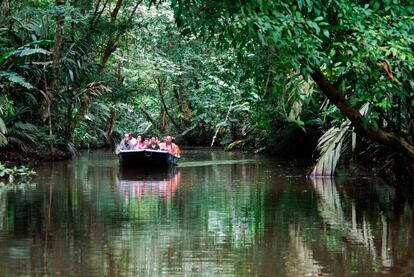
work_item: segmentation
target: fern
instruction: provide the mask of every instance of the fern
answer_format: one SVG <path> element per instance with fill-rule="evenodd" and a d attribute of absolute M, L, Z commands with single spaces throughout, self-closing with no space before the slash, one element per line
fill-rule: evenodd
<path fill-rule="evenodd" d="M 22 86 L 28 89 L 33 89 L 33 86 L 28 82 L 23 77 L 19 75 L 15 72 L 11 71 L 0 71 L 0 79 L 3 78 L 8 80 L 9 82 L 17 84 Z"/>
<path fill-rule="evenodd" d="M 16 146 L 22 150 L 22 151 L 27 152 L 28 148 L 29 145 L 33 145 L 37 143 L 38 141 L 38 133 L 40 132 L 37 126 L 34 125 L 29 123 L 24 123 L 19 121 L 15 123 L 10 127 L 9 128 L 8 137 L 7 137 L 9 144 L 15 145 Z"/>

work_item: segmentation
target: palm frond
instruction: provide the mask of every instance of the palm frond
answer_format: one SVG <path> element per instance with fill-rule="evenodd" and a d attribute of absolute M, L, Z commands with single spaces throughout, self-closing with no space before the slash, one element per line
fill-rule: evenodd
<path fill-rule="evenodd" d="M 0 133 L 0 147 L 7 145 L 8 141 L 6 137 L 3 133 Z"/>
<path fill-rule="evenodd" d="M 85 89 L 84 92 L 91 96 L 100 96 L 107 93 L 111 93 L 112 92 L 111 88 L 108 87 L 102 84 L 102 82 L 91 82 L 93 83 L 88 84 Z"/>
<path fill-rule="evenodd" d="M 22 151 L 27 152 L 29 145 L 35 145 L 38 141 L 38 133 L 40 132 L 37 126 L 29 123 L 25 123 L 18 121 L 20 122 L 16 122 L 9 127 L 7 138 L 9 144 L 14 145 L 21 149 Z"/>
<path fill-rule="evenodd" d="M 73 156 L 75 156 L 77 153 L 76 147 L 74 143 L 72 142 L 67 142 L 66 147 L 69 153 Z"/>
<path fill-rule="evenodd" d="M 326 131 L 321 137 L 318 142 L 317 149 L 319 153 L 319 157 L 316 164 L 313 169 L 311 175 L 312 177 L 323 176 L 333 176 L 338 162 L 342 153 L 343 148 L 345 139 L 350 132 L 352 125 L 348 119 L 343 121 L 340 127 L 333 127 Z M 369 109 L 369 103 L 366 103 L 361 107 L 360 112 L 364 117 L 367 114 Z M 356 135 L 352 130 L 352 149 L 356 148 L 355 147 Z"/>

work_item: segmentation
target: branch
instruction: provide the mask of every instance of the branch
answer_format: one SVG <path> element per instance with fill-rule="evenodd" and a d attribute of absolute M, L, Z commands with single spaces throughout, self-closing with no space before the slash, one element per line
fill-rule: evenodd
<path fill-rule="evenodd" d="M 99 71 L 102 72 L 111 54 L 115 51 L 117 47 L 117 43 L 119 39 L 124 32 L 124 28 L 120 29 L 122 30 L 115 30 L 117 31 L 111 33 L 105 47 L 101 60 L 100 68 Z M 117 16 L 122 4 L 122 0 L 118 0 L 116 6 L 111 14 L 111 23 L 114 24 L 117 18 Z M 139 0 L 135 5 L 128 19 L 126 27 L 127 26 L 129 26 L 136 11 L 138 7 L 143 1 L 144 0 Z"/>
<path fill-rule="evenodd" d="M 110 0 L 106 0 L 102 8 L 99 13 L 99 15 L 98 13 L 95 19 L 95 14 L 94 12 L 94 16 L 92 20 L 91 21 L 90 27 L 89 31 L 92 31 L 95 27 L 96 24 L 100 19 L 102 15 L 102 14 L 106 7 L 109 1 Z M 96 12 L 97 11 L 99 3 L 102 0 L 99 0 L 98 4 L 96 8 Z"/>
<path fill-rule="evenodd" d="M 176 128 L 177 128 L 181 133 L 182 129 L 175 121 L 169 112 L 166 105 L 164 98 L 164 89 L 163 84 L 161 80 L 157 78 L 156 81 L 159 92 L 161 102 L 166 113 L 168 117 Z"/>
<path fill-rule="evenodd" d="M 94 25 L 94 22 L 96 17 L 98 13 L 99 5 L 100 7 L 101 0 L 98 0 L 98 1 L 95 7 L 93 15 L 90 22 L 90 28 L 91 30 Z"/>
<path fill-rule="evenodd" d="M 147 119 L 147 120 L 151 122 L 152 125 L 156 127 L 156 128 L 162 132 L 164 131 L 160 128 L 160 127 L 156 120 L 152 118 L 152 116 L 145 110 L 144 106 L 140 106 L 140 109 L 143 114 Z"/>
<path fill-rule="evenodd" d="M 311 76 L 322 92 L 334 105 L 338 107 L 342 114 L 348 118 L 359 134 L 383 145 L 388 145 L 401 152 L 412 159 L 414 159 L 414 146 L 410 144 L 407 140 L 392 133 L 387 132 L 381 129 L 376 129 L 370 124 L 366 122 L 364 118 L 358 110 L 354 109 L 341 93 L 328 81 L 320 70 L 318 70 L 311 74 Z"/>

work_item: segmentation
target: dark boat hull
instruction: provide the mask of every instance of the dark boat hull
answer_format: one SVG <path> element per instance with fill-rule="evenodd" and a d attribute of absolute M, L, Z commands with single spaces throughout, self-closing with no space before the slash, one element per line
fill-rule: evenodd
<path fill-rule="evenodd" d="M 121 181 L 159 181 L 168 180 L 174 177 L 179 171 L 178 167 L 173 166 L 169 166 L 155 167 L 156 166 L 149 167 L 141 166 L 139 167 L 121 167 L 118 174 L 118 179 Z"/>
<path fill-rule="evenodd" d="M 118 154 L 119 160 L 121 165 L 124 166 L 170 166 L 175 165 L 180 158 L 166 151 L 160 151 L 144 149 L 145 150 L 121 150 Z"/>

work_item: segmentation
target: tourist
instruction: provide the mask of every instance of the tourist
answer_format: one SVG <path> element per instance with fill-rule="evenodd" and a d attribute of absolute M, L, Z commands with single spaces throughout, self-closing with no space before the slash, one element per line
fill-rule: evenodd
<path fill-rule="evenodd" d="M 137 143 L 137 141 L 130 133 L 126 133 L 125 132 L 124 137 L 120 144 L 121 150 L 130 150 L 134 149 L 134 147 Z"/>
<path fill-rule="evenodd" d="M 152 150 L 160 150 L 160 147 L 157 141 L 158 141 L 156 137 L 154 136 L 152 136 L 151 139 L 150 143 L 146 146 L 147 149 Z"/>
<path fill-rule="evenodd" d="M 180 154 L 181 152 L 178 146 L 174 143 L 172 143 L 172 137 L 170 136 L 165 136 L 164 138 L 164 142 L 162 143 L 160 143 L 160 150 L 165 150 L 169 152 L 178 157 L 180 157 Z"/>
<path fill-rule="evenodd" d="M 146 146 L 145 140 L 141 137 L 143 136 L 138 135 L 137 138 L 137 142 L 135 146 L 134 145 L 134 149 L 145 149 L 147 145 Z"/>

